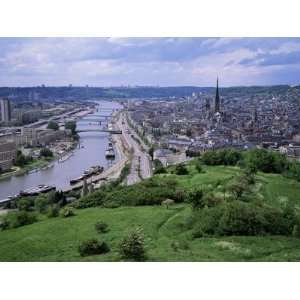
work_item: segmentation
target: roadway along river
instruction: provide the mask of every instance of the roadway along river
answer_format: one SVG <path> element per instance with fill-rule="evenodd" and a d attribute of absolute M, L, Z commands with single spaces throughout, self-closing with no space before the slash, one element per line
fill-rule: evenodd
<path fill-rule="evenodd" d="M 100 165 L 106 168 L 109 166 L 108 162 L 105 157 L 105 151 L 108 145 L 108 139 L 109 135 L 108 133 L 94 132 L 84 132 L 80 134 L 80 145 L 84 147 L 75 149 L 74 154 L 67 160 L 61 163 L 55 162 L 53 167 L 45 170 L 41 170 L 35 173 L 20 176 L 16 176 L 0 181 L 0 199 L 4 199 L 11 195 L 14 195 L 27 188 L 34 187 L 40 184 L 55 185 L 58 190 L 69 186 L 69 181 L 74 178 L 79 177 L 83 172 L 86 169 L 93 165 Z M 122 107 L 117 103 L 101 101 L 99 104 L 100 111 L 95 113 L 103 115 L 109 115 L 113 112 L 108 109 L 117 109 Z M 95 129 L 101 127 L 98 125 L 94 125 L 87 122 L 79 122 L 77 124 L 78 129 L 94 128 Z"/>

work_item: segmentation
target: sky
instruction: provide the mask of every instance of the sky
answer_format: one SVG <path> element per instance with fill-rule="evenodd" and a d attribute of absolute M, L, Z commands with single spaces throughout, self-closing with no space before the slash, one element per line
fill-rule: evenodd
<path fill-rule="evenodd" d="M 214 86 L 218 75 L 221 86 L 261 85 L 288 84 L 292 85 L 300 83 L 300 38 L 175 38 L 170 38 L 0 38 L 0 86 L 35 86 L 43 84 L 50 86 L 62 86 L 71 84 L 75 86 L 109 86 L 132 85 L 179 86 L 187 85 L 200 86 Z"/>

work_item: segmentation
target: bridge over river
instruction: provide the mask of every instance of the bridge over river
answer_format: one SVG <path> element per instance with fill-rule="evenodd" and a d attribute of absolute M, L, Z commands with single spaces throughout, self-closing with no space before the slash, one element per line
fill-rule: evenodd
<path fill-rule="evenodd" d="M 76 130 L 77 133 L 86 132 L 102 132 L 114 134 L 122 134 L 122 131 L 121 130 L 117 130 L 101 129 L 88 128 L 86 129 L 82 129 Z"/>

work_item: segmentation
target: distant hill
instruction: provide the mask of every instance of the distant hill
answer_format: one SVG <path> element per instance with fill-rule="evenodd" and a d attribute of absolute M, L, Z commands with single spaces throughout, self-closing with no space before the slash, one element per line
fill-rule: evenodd
<path fill-rule="evenodd" d="M 67 99 L 65 100 L 80 99 L 107 98 L 109 99 L 120 98 L 153 98 L 176 97 L 183 97 L 192 95 L 192 93 L 198 93 L 213 94 L 215 91 L 215 87 L 178 86 L 176 87 L 125 87 L 111 87 L 107 88 L 101 87 L 47 87 L 44 86 L 40 87 L 0 87 L 0 97 L 10 97 L 16 100 L 27 100 L 31 101 L 43 99 L 45 100 L 54 99 Z M 278 85 L 274 86 L 262 86 L 236 87 L 220 88 L 221 95 L 226 95 L 253 94 L 271 93 L 276 94 L 285 93 L 289 90 L 294 89 L 299 89 L 299 87 L 291 87 L 287 85 Z"/>

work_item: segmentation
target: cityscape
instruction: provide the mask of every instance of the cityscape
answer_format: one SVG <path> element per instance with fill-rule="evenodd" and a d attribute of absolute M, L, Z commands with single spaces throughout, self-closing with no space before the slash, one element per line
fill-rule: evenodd
<path fill-rule="evenodd" d="M 103 38 L 47 39 L 39 38 L 19 41 L 0 39 L 0 46 L 12 42 L 12 49 L 24 45 L 15 67 L 20 73 L 12 73 L 10 83 L 0 78 L 0 261 L 299 261 L 300 215 L 300 101 L 299 64 L 300 38 L 246 38 L 242 39 L 192 38 L 171 39 L 159 38 L 144 38 L 108 40 Z M 103 54 L 71 52 L 69 62 L 64 55 L 52 61 L 50 69 L 64 60 L 65 68 L 74 70 L 74 83 L 60 84 L 60 75 L 54 79 L 52 72 L 40 71 L 52 56 L 51 45 L 71 47 L 72 43 L 95 51 L 103 48 Z M 40 63 L 24 51 L 33 43 L 37 49 L 41 42 Z M 78 76 L 74 65 L 88 59 L 83 55 L 92 55 L 93 64 L 89 68 L 80 66 Z M 28 62 L 27 69 L 32 75 L 23 75 L 23 67 Z M 30 245 L 25 241 L 32 236 L 35 245 Z M 35 82 L 39 73 L 45 83 Z M 95 83 L 97 75 L 102 81 L 103 85 Z M 94 70 L 94 66 L 104 69 L 103 73 Z M 82 75 L 82 69 L 88 73 L 85 79 Z M 8 58 L 4 68 L 11 66 Z M 114 61 L 120 64 L 118 71 Z"/>

